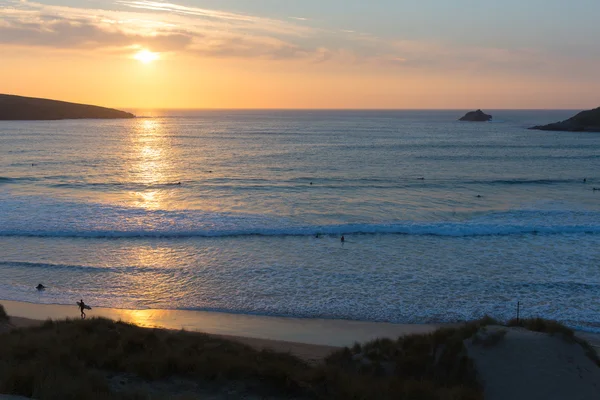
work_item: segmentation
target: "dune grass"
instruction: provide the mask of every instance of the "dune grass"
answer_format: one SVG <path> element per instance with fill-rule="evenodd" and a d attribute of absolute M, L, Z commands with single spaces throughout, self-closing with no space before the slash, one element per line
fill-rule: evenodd
<path fill-rule="evenodd" d="M 202 334 L 139 328 L 130 324 L 98 318 L 87 320 L 69 320 L 58 322 L 47 321 L 42 327 L 15 330 L 2 336 L 0 340 L 0 392 L 16 394 L 42 399 L 111 398 L 111 392 L 105 378 L 107 372 L 134 375 L 149 381 L 156 381 L 175 376 L 203 380 L 208 382 L 231 380 L 247 381 L 255 386 L 259 393 L 262 389 L 283 392 L 300 392 L 302 388 L 299 378 L 308 367 L 301 361 L 289 355 L 265 351 L 256 351 L 248 346 Z"/>
<path fill-rule="evenodd" d="M 9 322 L 9 317 L 6 312 L 3 306 L 0 303 L 0 323 L 4 323 Z"/>
<path fill-rule="evenodd" d="M 377 393 L 377 399 L 482 399 L 482 392 L 476 380 L 476 372 L 472 362 L 468 357 L 464 342 L 486 325 L 497 324 L 495 320 L 487 317 L 481 320 L 470 322 L 456 328 L 442 328 L 430 334 L 411 335 L 400 337 L 396 340 L 380 339 L 362 345 L 356 344 L 351 348 L 346 348 L 331 354 L 325 361 L 326 366 L 345 372 L 341 378 L 349 380 L 340 386 L 345 389 L 340 398 L 372 398 L 368 393 Z M 368 379 L 369 385 L 363 382 Z"/>
<path fill-rule="evenodd" d="M 508 321 L 507 326 L 512 327 L 522 327 L 531 331 L 542 332 L 552 335 L 562 335 L 563 338 L 567 339 L 571 339 L 575 337 L 575 331 L 559 322 L 540 318 L 532 318 L 530 319 L 512 319 Z"/>
<path fill-rule="evenodd" d="M 18 394 L 42 400 L 85 399 L 97 400 L 112 399 L 134 400 L 165 398 L 164 392 L 157 394 L 154 387 L 166 384 L 168 397 L 176 399 L 222 398 L 291 399 L 340 399 L 482 400 L 483 396 L 472 361 L 468 357 L 464 342 L 470 338 L 475 338 L 489 325 L 503 325 L 488 317 L 452 328 L 443 328 L 429 334 L 403 336 L 397 339 L 381 339 L 332 352 L 320 365 L 310 365 L 289 354 L 257 350 L 245 345 L 206 334 L 141 328 L 134 325 L 100 318 L 85 320 L 48 321 L 39 327 L 13 330 L 0 335 L 0 393 Z M 556 322 L 536 319 L 520 321 L 518 325 L 533 330 L 561 335 L 579 342 L 570 329 Z M 503 339 L 503 333 L 486 339 L 493 345 Z M 138 382 L 134 385 L 118 386 L 114 382 Z M 594 349 L 581 340 L 584 349 Z M 174 380 L 184 384 L 168 386 Z M 515 327 L 516 320 L 508 324 Z"/>
<path fill-rule="evenodd" d="M 139 399 L 154 398 L 151 393 L 117 391 L 111 381 L 112 376 L 132 376 L 145 382 L 164 382 L 174 378 L 187 380 L 204 387 L 242 386 L 244 395 L 255 395 L 259 398 L 338 399 L 415 399 L 481 399 L 481 391 L 475 380 L 473 368 L 461 340 L 478 328 L 473 324 L 457 329 L 443 329 L 429 335 L 415 335 L 395 340 L 381 340 L 333 353 L 323 364 L 312 366 L 291 355 L 269 351 L 259 351 L 239 343 L 204 334 L 141 328 L 130 324 L 99 318 L 86 320 L 48 321 L 39 327 L 13 330 L 0 336 L 0 393 L 16 394 L 41 399 Z M 188 395 L 184 398 L 204 398 L 199 396 Z"/>

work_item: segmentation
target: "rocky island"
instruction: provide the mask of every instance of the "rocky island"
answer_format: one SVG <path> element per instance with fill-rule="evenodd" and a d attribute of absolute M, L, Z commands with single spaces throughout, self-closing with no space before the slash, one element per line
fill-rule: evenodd
<path fill-rule="evenodd" d="M 135 118 L 134 114 L 114 109 L 90 105 L 72 103 L 47 99 L 35 98 L 18 96 L 14 95 L 0 94 L 0 120 L 51 120 L 74 119 L 108 119 Z"/>
<path fill-rule="evenodd" d="M 478 109 L 478 110 L 470 112 L 469 112 L 459 119 L 459 121 L 480 122 L 486 122 L 492 120 L 492 116 L 484 113 L 482 110 Z"/>
<path fill-rule="evenodd" d="M 564 121 L 553 123 L 547 125 L 535 126 L 528 129 L 551 131 L 587 132 L 600 132 L 600 106 L 598 108 L 581 112 L 571 118 Z"/>

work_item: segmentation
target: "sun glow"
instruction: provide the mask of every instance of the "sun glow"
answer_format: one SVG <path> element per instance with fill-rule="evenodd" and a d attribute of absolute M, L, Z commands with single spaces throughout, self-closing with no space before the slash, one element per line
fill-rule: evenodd
<path fill-rule="evenodd" d="M 147 64 L 156 60 L 159 58 L 159 53 L 148 51 L 150 50 L 143 49 L 145 50 L 141 50 L 135 54 L 133 58 L 145 64 Z"/>

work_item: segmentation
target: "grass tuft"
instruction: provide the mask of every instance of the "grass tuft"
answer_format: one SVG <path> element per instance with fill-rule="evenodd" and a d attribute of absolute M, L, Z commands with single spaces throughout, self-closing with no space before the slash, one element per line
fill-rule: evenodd
<path fill-rule="evenodd" d="M 0 323 L 5 323 L 9 322 L 9 318 L 10 319 L 5 310 L 3 306 L 3 305 L 0 304 Z"/>
<path fill-rule="evenodd" d="M 515 319 L 508 321 L 507 326 L 512 327 L 522 327 L 531 331 L 542 332 L 552 335 L 562 335 L 563 338 L 570 341 L 574 338 L 574 331 L 561 323 L 556 321 L 539 318 L 533 318 L 531 319 L 519 319 L 518 321 Z"/>

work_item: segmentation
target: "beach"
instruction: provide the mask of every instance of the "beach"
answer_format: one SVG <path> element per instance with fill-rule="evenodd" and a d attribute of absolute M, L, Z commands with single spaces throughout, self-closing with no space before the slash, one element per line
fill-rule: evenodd
<path fill-rule="evenodd" d="M 243 337 L 249 339 L 257 339 L 335 347 L 351 346 L 356 342 L 365 342 L 382 337 L 397 337 L 401 335 L 419 333 L 429 333 L 443 325 L 423 324 L 393 324 L 338 320 L 285 318 L 221 313 L 175 310 L 132 310 L 101 308 L 94 308 L 86 313 L 88 317 L 103 317 L 118 321 L 133 323 L 141 327 L 194 331 L 224 336 Z M 43 321 L 47 319 L 59 320 L 67 318 L 81 318 L 78 306 L 36 304 L 23 302 L 0 301 L 10 316 L 23 318 L 22 323 L 29 321 Z"/>
<path fill-rule="evenodd" d="M 473 360 L 486 400 L 523 399 L 539 398 L 560 400 L 567 398 L 586 400 L 595 398 L 600 392 L 600 369 L 579 344 L 558 333 L 551 334 L 531 331 L 522 327 L 486 326 L 478 330 L 475 336 L 467 335 L 465 342 L 469 357 Z M 276 354 L 290 354 L 315 367 L 322 365 L 326 357 L 334 353 L 352 337 L 357 343 L 366 338 L 388 338 L 423 333 L 431 333 L 441 326 L 430 325 L 403 325 L 368 323 L 354 323 L 350 321 L 310 321 L 304 329 L 310 330 L 311 337 L 298 332 L 301 321 L 286 318 L 256 317 L 190 312 L 183 314 L 179 311 L 155 310 L 151 313 L 137 310 L 94 309 L 88 311 L 93 324 L 93 317 L 101 317 L 133 323 L 148 328 L 158 328 L 166 332 L 182 332 L 176 325 L 185 322 L 185 329 L 192 332 L 208 333 L 215 338 L 242 344 L 258 351 L 267 350 Z M 19 328 L 24 336 L 29 328 L 43 327 L 45 320 L 71 318 L 76 323 L 87 323 L 78 318 L 78 311 L 71 307 L 55 305 L 41 305 L 2 301 L 3 305 L 11 315 L 9 323 L 1 325 L 0 334 Z M 575 332 L 576 340 L 586 339 L 600 357 L 600 335 L 581 332 Z M 136 385 L 152 391 L 158 390 L 155 383 L 125 377 L 119 378 L 122 385 Z M 164 397 L 166 390 L 174 396 L 181 395 L 181 383 L 177 384 L 171 379 L 168 384 L 160 386 Z M 362 363 L 367 362 L 363 353 L 359 349 L 352 359 Z M 291 342 L 292 338 L 303 338 L 311 343 Z M 338 336 L 342 330 L 345 334 L 344 340 Z M 233 384 L 223 383 L 225 390 Z M 455 328 L 461 329 L 461 324 L 454 324 Z M 219 399 L 228 397 L 220 395 L 214 395 Z M 447 324 L 443 328 L 454 328 Z M 29 318 L 15 315 L 27 315 Z"/>
<path fill-rule="evenodd" d="M 317 360 L 333 350 L 359 343 L 364 343 L 380 338 L 395 338 L 407 335 L 429 333 L 441 328 L 460 326 L 460 324 L 395 324 L 340 320 L 310 319 L 302 319 L 177 310 L 132 310 L 101 308 L 94 308 L 86 313 L 89 318 L 100 317 L 131 323 L 141 327 L 188 331 L 206 333 L 239 341 L 258 348 L 266 347 L 284 351 L 289 351 L 306 359 Z M 14 327 L 38 326 L 46 320 L 79 319 L 81 314 L 76 306 L 38 304 L 0 300 L 12 320 Z M 600 334 L 577 330 L 576 335 L 590 343 L 600 353 Z M 308 353 L 308 357 L 301 356 Z"/>

